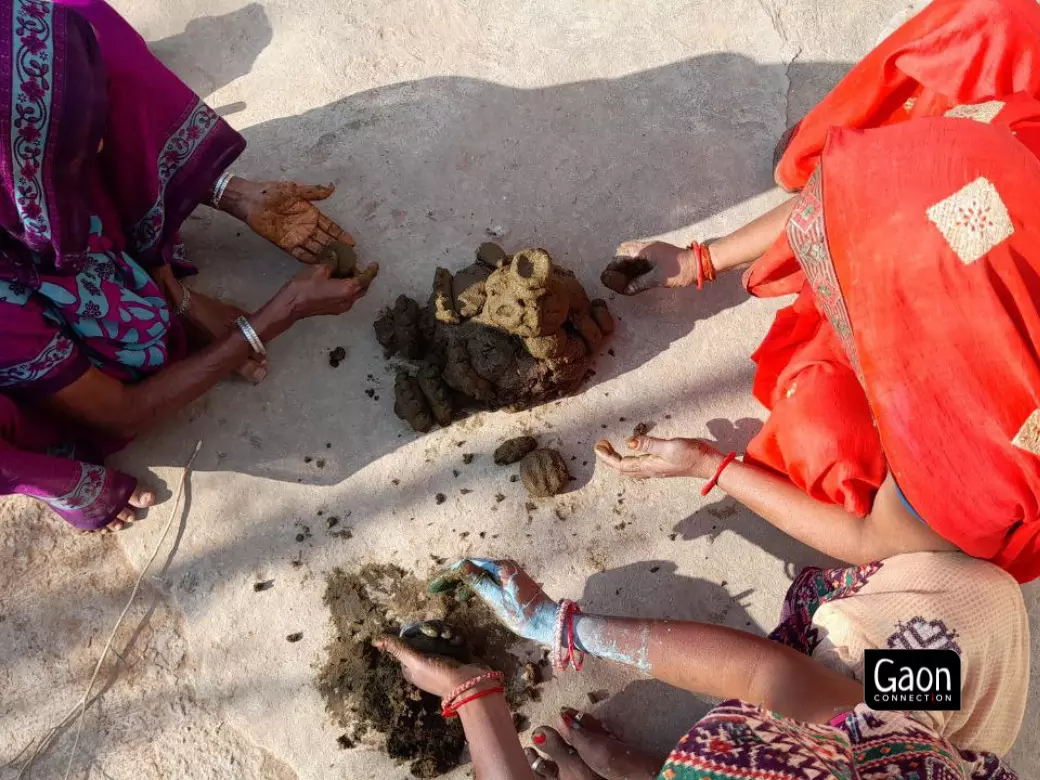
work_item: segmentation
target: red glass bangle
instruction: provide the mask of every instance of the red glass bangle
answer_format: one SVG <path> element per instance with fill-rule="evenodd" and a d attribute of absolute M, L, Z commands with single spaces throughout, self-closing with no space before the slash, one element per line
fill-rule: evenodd
<path fill-rule="evenodd" d="M 504 689 L 501 685 L 496 687 L 477 692 L 457 703 L 447 706 L 442 707 L 442 716 L 446 718 L 458 717 L 458 711 L 462 706 L 482 698 L 495 694 L 504 693 Z"/>
<path fill-rule="evenodd" d="M 712 260 L 710 250 L 707 245 L 702 245 L 702 250 L 701 254 L 705 269 L 705 273 L 706 279 L 710 282 L 716 281 L 717 273 Z"/>
<path fill-rule="evenodd" d="M 726 455 L 713 476 L 706 484 L 701 491 L 701 496 L 707 496 L 717 484 L 724 469 L 736 459 L 736 452 L 731 452 Z"/>
<path fill-rule="evenodd" d="M 716 272 L 711 259 L 710 253 L 707 247 L 695 241 L 688 246 L 694 254 L 697 264 L 697 286 L 698 290 L 702 290 L 705 282 L 714 282 L 716 278 Z"/>
<path fill-rule="evenodd" d="M 452 702 L 464 693 L 483 682 L 491 680 L 501 684 L 504 678 L 503 673 L 498 671 L 490 671 L 474 677 L 456 687 L 448 696 L 444 697 L 442 701 L 447 703 L 445 706 L 450 706 Z"/>

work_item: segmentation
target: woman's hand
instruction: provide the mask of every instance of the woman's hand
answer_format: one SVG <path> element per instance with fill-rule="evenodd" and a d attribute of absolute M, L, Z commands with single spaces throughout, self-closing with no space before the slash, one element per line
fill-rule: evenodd
<path fill-rule="evenodd" d="M 220 201 L 220 208 L 242 220 L 255 232 L 304 263 L 314 264 L 324 248 L 335 241 L 354 246 L 354 239 L 335 223 L 319 211 L 313 202 L 328 199 L 336 189 L 334 185 L 305 185 L 293 182 L 254 182 L 234 176 Z"/>
<path fill-rule="evenodd" d="M 190 328 L 189 332 L 201 342 L 203 346 L 207 346 L 237 328 L 235 323 L 238 317 L 246 315 L 244 311 L 235 306 L 193 290 L 190 294 L 189 303 L 183 317 Z M 241 376 L 254 383 L 258 383 L 266 377 L 268 370 L 266 357 L 261 358 L 254 356 L 246 359 L 236 372 Z"/>
<path fill-rule="evenodd" d="M 446 656 L 421 653 L 409 644 L 407 637 L 402 638 L 387 636 L 373 642 L 375 647 L 390 654 L 401 664 L 403 677 L 417 687 L 443 699 L 458 686 L 486 672 L 485 668 L 474 665 L 464 665 Z"/>
<path fill-rule="evenodd" d="M 598 460 L 624 476 L 639 479 L 666 477 L 695 477 L 703 479 L 710 479 L 723 460 L 723 455 L 714 446 L 702 440 L 685 438 L 663 439 L 646 436 L 637 436 L 629 439 L 626 443 L 629 449 L 640 454 L 625 456 L 620 455 L 607 440 L 601 440 L 596 444 L 594 450 Z"/>
<path fill-rule="evenodd" d="M 364 291 L 357 279 L 331 279 L 331 269 L 325 265 L 316 265 L 303 270 L 287 283 L 272 300 L 272 304 L 277 306 L 282 317 L 288 324 L 313 316 L 342 314 L 349 310 L 358 299 L 364 295 Z"/>
<path fill-rule="evenodd" d="M 662 287 L 675 288 L 695 285 L 698 277 L 698 258 L 692 250 L 661 242 L 635 242 L 623 243 L 617 248 L 614 259 L 602 273 L 601 280 L 605 286 L 621 294 L 634 295 L 649 289 Z"/>
<path fill-rule="evenodd" d="M 516 635 L 550 646 L 554 640 L 556 618 L 559 607 L 515 561 L 472 558 L 457 561 L 441 573 L 429 586 L 430 593 L 442 593 L 464 585 L 477 594 L 491 609 L 499 620 Z"/>
<path fill-rule="evenodd" d="M 443 701 L 455 688 L 485 673 L 486 669 L 476 666 L 459 666 L 442 657 L 418 652 L 409 638 L 410 629 L 405 629 L 403 640 L 395 637 L 388 637 L 375 641 L 375 647 L 391 654 L 400 662 L 404 678 L 425 691 L 441 698 L 443 705 L 454 704 L 460 717 L 473 762 L 473 775 L 478 778 L 533 778 L 528 760 L 520 744 L 515 725 L 504 696 L 496 692 L 501 683 L 495 679 L 478 682 L 454 702 Z M 422 627 L 428 627 L 431 621 L 427 621 Z"/>

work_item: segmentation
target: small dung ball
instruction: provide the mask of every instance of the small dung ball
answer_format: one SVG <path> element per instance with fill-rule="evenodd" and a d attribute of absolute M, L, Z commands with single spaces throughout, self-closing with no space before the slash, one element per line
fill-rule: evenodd
<path fill-rule="evenodd" d="M 493 453 L 493 460 L 498 465 L 508 465 L 521 460 L 527 455 L 537 448 L 537 441 L 533 437 L 527 436 L 513 438 L 508 440 L 499 445 Z"/>
<path fill-rule="evenodd" d="M 530 495 L 537 497 L 548 497 L 557 495 L 564 490 L 570 479 L 570 475 L 565 460 L 558 451 L 546 448 L 536 450 L 525 456 L 520 465 L 520 474 L 524 485 Z"/>

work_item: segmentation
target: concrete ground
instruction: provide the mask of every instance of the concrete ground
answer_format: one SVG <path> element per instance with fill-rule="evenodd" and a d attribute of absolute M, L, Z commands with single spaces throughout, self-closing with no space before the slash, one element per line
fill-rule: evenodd
<path fill-rule="evenodd" d="M 404 778 L 408 773 L 371 749 L 341 750 L 313 680 L 331 629 L 321 600 L 325 572 L 370 561 L 396 563 L 423 576 L 442 558 L 465 554 L 518 557 L 552 593 L 620 613 L 710 620 L 762 632 L 771 628 L 793 572 L 821 558 L 715 494 L 704 500 L 692 483 L 625 484 L 594 466 L 590 447 L 601 435 L 621 439 L 638 421 L 656 421 L 658 434 L 711 436 L 738 450 L 755 433 L 763 411 L 750 396 L 751 354 L 770 323 L 775 303 L 747 300 L 736 278 L 696 291 L 610 301 L 621 327 L 583 395 L 523 414 L 486 414 L 419 438 L 392 416 L 392 377 L 370 328 L 377 311 L 402 292 L 425 298 L 435 265 L 461 266 L 489 230 L 502 231 L 506 248 L 543 245 L 596 290 L 601 267 L 620 239 L 660 236 L 680 241 L 730 230 L 776 202 L 769 164 L 774 142 L 870 45 L 906 0 L 759 0 L 549 1 L 367 0 L 242 4 L 237 0 L 115 3 L 173 69 L 246 135 L 250 147 L 235 169 L 246 175 L 338 183 L 326 210 L 355 234 L 364 257 L 384 268 L 369 296 L 346 317 L 303 322 L 272 346 L 270 375 L 259 388 L 229 381 L 117 458 L 126 471 L 171 487 L 196 440 L 204 442 L 183 520 L 118 640 L 125 664 L 87 716 L 73 778 Z M 76 699 L 170 510 L 163 505 L 135 530 L 110 539 L 77 537 L 29 501 L 0 503 L 0 761 L 61 718 Z M 586 691 L 606 688 L 616 694 L 598 708 L 622 735 L 665 750 L 708 704 L 600 663 L 551 683 L 529 714 L 542 723 L 561 705 L 586 706 Z M 197 287 L 255 307 L 294 272 L 294 263 L 226 217 L 201 209 L 184 229 L 189 248 L 202 270 Z M 529 522 L 525 497 L 489 456 L 500 440 L 524 431 L 565 452 L 578 479 L 572 493 L 539 503 Z M 1034 684 L 1028 718 L 1012 759 L 1025 775 L 1040 764 L 1040 700 Z M 73 736 L 64 734 L 39 766 L 38 777 L 61 777 Z M 318 510 L 344 518 L 354 538 L 330 537 Z M 335 345 L 347 348 L 347 362 L 332 370 L 325 356 Z M 1032 613 L 1040 616 L 1037 588 L 1026 589 Z M 269 579 L 275 588 L 254 593 L 253 582 Z"/>

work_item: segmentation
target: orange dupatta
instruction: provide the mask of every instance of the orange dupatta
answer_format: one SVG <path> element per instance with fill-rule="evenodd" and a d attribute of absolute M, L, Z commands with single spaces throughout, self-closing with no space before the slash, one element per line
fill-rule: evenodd
<path fill-rule="evenodd" d="M 778 181 L 790 188 L 806 188 L 787 235 L 749 271 L 745 281 L 753 294 L 801 293 L 795 305 L 781 312 L 757 355 L 756 394 L 775 412 L 748 450 L 752 458 L 786 473 L 809 493 L 864 515 L 888 466 L 908 500 L 933 529 L 972 555 L 993 560 L 1024 582 L 1040 576 L 1040 349 L 1040 161 L 1040 7 L 1032 0 L 937 0 L 866 57 L 800 125 L 777 170 Z M 802 243 L 796 263 L 789 239 Z M 824 258 L 814 272 L 806 257 Z M 822 217 L 811 219 L 815 197 Z"/>
<path fill-rule="evenodd" d="M 825 221 L 833 264 L 851 326 L 862 381 L 889 466 L 905 497 L 935 531 L 973 556 L 990 559 L 1024 582 L 1040 575 L 1040 282 L 1040 102 L 1025 98 L 1015 110 L 1029 106 L 1028 135 L 1037 145 L 1030 149 L 1007 127 L 966 120 L 926 119 L 875 131 L 833 130 L 821 161 Z"/>

